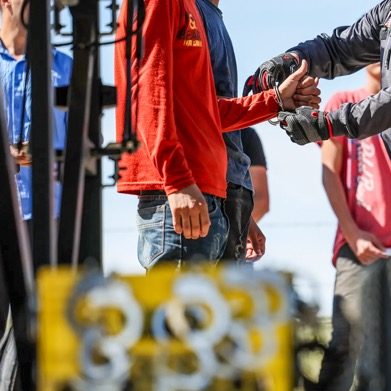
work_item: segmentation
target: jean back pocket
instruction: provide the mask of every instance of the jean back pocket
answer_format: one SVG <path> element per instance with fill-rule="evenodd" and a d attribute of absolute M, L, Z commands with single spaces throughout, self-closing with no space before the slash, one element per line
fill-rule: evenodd
<path fill-rule="evenodd" d="M 155 263 L 157 259 L 164 251 L 164 238 L 165 216 L 166 204 L 156 206 L 143 208 L 139 208 L 137 215 L 137 226 L 139 235 L 138 246 L 138 258 L 140 263 L 144 268 L 149 269 Z"/>

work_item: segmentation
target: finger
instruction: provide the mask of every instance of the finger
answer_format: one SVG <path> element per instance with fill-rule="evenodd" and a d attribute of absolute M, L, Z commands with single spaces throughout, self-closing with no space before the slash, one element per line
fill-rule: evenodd
<path fill-rule="evenodd" d="M 190 218 L 188 213 L 183 212 L 181 213 L 182 227 L 182 232 L 183 236 L 187 239 L 191 239 L 191 227 Z"/>
<path fill-rule="evenodd" d="M 373 246 L 371 249 L 371 254 L 369 255 L 373 258 L 372 259 L 376 260 L 380 258 L 388 258 L 388 255 L 383 251 Z"/>
<path fill-rule="evenodd" d="M 369 244 L 365 251 L 362 255 L 363 258 L 366 263 L 372 263 L 381 258 L 383 258 L 387 257 L 385 253 L 384 252 L 380 250 L 372 244 Z"/>
<path fill-rule="evenodd" d="M 199 216 L 200 220 L 200 236 L 205 238 L 208 234 L 209 230 L 211 224 L 209 215 L 207 205 L 206 203 L 202 203 L 200 206 L 200 212 Z"/>
<path fill-rule="evenodd" d="M 296 101 L 301 101 L 309 103 L 311 102 L 315 103 L 319 103 L 321 102 L 321 98 L 318 96 L 313 95 L 309 95 L 295 94 L 292 98 Z"/>
<path fill-rule="evenodd" d="M 321 90 L 319 88 L 312 86 L 311 87 L 303 88 L 297 88 L 296 90 L 296 94 L 305 95 L 309 95 L 318 96 L 321 94 Z"/>
<path fill-rule="evenodd" d="M 315 86 L 318 86 L 320 80 L 317 76 L 315 79 Z"/>
<path fill-rule="evenodd" d="M 377 236 L 373 235 L 372 235 L 371 239 L 372 243 L 376 246 L 376 248 L 384 252 L 385 250 L 385 248 L 382 243 L 378 238 Z"/>
<path fill-rule="evenodd" d="M 254 251 L 258 256 L 262 251 L 262 245 L 259 239 L 259 237 L 257 237 L 253 240 L 252 241 L 252 246 Z"/>
<path fill-rule="evenodd" d="M 298 84 L 298 88 L 305 88 L 312 87 L 317 85 L 315 79 L 310 76 L 307 75 L 302 78 Z"/>
<path fill-rule="evenodd" d="M 263 235 L 261 242 L 261 247 L 260 245 L 261 252 L 260 256 L 262 257 L 265 253 L 266 249 L 266 239 Z"/>
<path fill-rule="evenodd" d="M 173 221 L 173 227 L 175 232 L 180 235 L 183 232 L 181 215 L 180 215 L 179 211 L 175 211 L 172 215 Z"/>
<path fill-rule="evenodd" d="M 303 60 L 300 66 L 297 71 L 296 71 L 289 77 L 296 81 L 300 81 L 306 74 L 308 70 L 308 64 L 306 60 Z"/>
<path fill-rule="evenodd" d="M 319 109 L 320 106 L 319 103 L 317 103 L 310 101 L 300 101 L 294 100 L 294 103 L 296 107 L 307 106 L 311 106 L 312 108 Z"/>
<path fill-rule="evenodd" d="M 249 262 L 254 262 L 258 259 L 258 255 L 255 253 L 253 249 L 249 250 L 249 248 L 246 253 L 246 261 Z"/>
<path fill-rule="evenodd" d="M 191 234 L 190 232 L 191 239 L 198 239 L 200 236 L 200 216 L 198 208 L 197 210 L 191 213 L 190 216 Z"/>
<path fill-rule="evenodd" d="M 246 251 L 246 259 L 250 259 L 253 255 L 254 257 L 254 250 L 251 248 L 247 248 Z"/>
<path fill-rule="evenodd" d="M 362 255 L 359 257 L 358 258 L 360 262 L 361 263 L 365 265 L 368 265 L 370 262 L 370 258 L 369 258 L 366 256 Z"/>

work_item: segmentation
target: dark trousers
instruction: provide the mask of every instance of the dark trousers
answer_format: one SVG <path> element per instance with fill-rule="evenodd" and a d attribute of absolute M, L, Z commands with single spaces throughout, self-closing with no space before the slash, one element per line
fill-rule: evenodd
<path fill-rule="evenodd" d="M 348 245 L 344 245 L 339 252 L 336 265 L 336 273 L 332 319 L 332 324 L 333 328 L 331 340 L 323 360 L 319 380 L 319 385 L 318 389 L 321 391 L 346 391 L 359 389 L 358 379 L 355 376 L 363 339 L 363 332 L 362 328 L 363 316 L 362 309 L 363 291 L 363 287 L 374 272 L 381 265 L 382 261 L 378 261 L 368 266 L 364 266 L 358 261 L 353 252 Z"/>
<path fill-rule="evenodd" d="M 229 230 L 226 248 L 222 258 L 223 261 L 245 261 L 246 248 L 246 244 L 248 233 L 250 219 L 253 208 L 253 197 L 251 191 L 241 186 L 232 184 L 229 183 L 227 189 L 227 197 L 224 204 L 224 208 L 229 222 Z"/>

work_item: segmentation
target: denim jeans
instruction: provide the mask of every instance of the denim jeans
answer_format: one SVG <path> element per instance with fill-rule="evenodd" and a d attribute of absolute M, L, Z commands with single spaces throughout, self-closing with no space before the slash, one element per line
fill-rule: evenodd
<path fill-rule="evenodd" d="M 221 260 L 228 261 L 236 261 L 245 262 L 246 246 L 250 219 L 253 208 L 253 197 L 251 191 L 241 186 L 237 185 L 229 184 L 227 190 L 227 198 L 224 202 L 224 206 L 229 222 L 229 231 L 227 245 Z"/>
<path fill-rule="evenodd" d="M 209 216 L 211 221 L 211 225 L 207 237 L 196 239 L 187 239 L 182 235 L 177 234 L 174 230 L 171 210 L 166 196 L 158 194 L 154 195 L 140 195 L 139 200 L 137 218 L 137 225 L 139 234 L 138 247 L 138 258 L 141 265 L 148 270 L 158 263 L 168 263 L 180 266 L 185 263 L 189 262 L 210 261 L 215 264 L 221 257 L 225 248 L 228 234 L 228 226 L 227 219 L 222 207 L 222 199 L 209 195 L 204 195 L 208 205 Z"/>

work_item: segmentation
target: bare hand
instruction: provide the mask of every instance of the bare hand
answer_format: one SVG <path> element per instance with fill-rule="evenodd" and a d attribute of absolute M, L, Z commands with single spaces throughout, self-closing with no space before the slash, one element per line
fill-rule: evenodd
<path fill-rule="evenodd" d="M 293 97 L 294 102 L 296 105 L 296 107 L 304 106 L 306 105 L 319 110 L 321 101 L 320 95 L 321 91 L 318 87 L 319 79 L 307 75 L 300 81 L 297 87 L 296 92 Z"/>
<path fill-rule="evenodd" d="M 360 262 L 365 265 L 369 265 L 381 258 L 388 258 L 388 256 L 385 252 L 385 248 L 377 237 L 371 233 L 363 230 L 359 230 L 347 241 L 350 247 Z"/>
<path fill-rule="evenodd" d="M 27 143 L 21 145 L 23 146 L 19 149 L 13 145 L 10 145 L 10 150 L 11 156 L 15 159 L 15 163 L 21 166 L 30 166 L 32 161 L 31 156 L 29 153 L 29 147 Z"/>
<path fill-rule="evenodd" d="M 320 91 L 317 87 L 318 81 L 309 76 L 305 76 L 308 70 L 308 65 L 305 59 L 303 60 L 298 70 L 291 75 L 278 87 L 281 97 L 284 110 L 293 110 L 297 107 L 304 106 L 315 106 L 319 107 L 320 99 Z"/>
<path fill-rule="evenodd" d="M 169 204 L 172 212 L 174 229 L 177 234 L 182 234 L 187 239 L 198 239 L 201 237 L 206 237 L 211 223 L 210 222 L 207 203 L 203 195 L 197 185 L 193 184 L 175 193 L 170 194 L 168 197 Z"/>
<path fill-rule="evenodd" d="M 261 230 L 252 218 L 250 220 L 249 229 L 246 247 L 246 261 L 251 262 L 255 262 L 259 260 L 263 256 L 265 252 L 265 245 L 266 239 L 264 235 Z"/>

